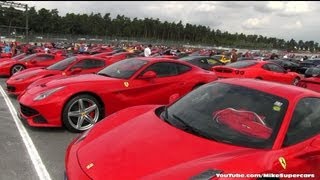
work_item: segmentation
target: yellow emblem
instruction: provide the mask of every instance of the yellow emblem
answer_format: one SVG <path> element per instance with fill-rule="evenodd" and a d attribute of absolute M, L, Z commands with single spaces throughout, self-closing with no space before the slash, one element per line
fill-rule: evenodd
<path fill-rule="evenodd" d="M 124 86 L 127 87 L 129 87 L 129 82 L 124 82 Z"/>
<path fill-rule="evenodd" d="M 93 167 L 94 165 L 95 164 L 91 163 L 87 165 L 86 168 L 89 169 Z"/>
<path fill-rule="evenodd" d="M 279 160 L 280 163 L 284 170 L 285 168 L 286 170 L 286 164 L 287 166 L 286 161 L 284 158 L 285 157 L 280 157 Z"/>

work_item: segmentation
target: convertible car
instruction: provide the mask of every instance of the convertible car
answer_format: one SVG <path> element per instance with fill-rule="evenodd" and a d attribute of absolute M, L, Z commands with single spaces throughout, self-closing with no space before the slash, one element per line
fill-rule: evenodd
<path fill-rule="evenodd" d="M 301 79 L 300 75 L 294 72 L 289 72 L 279 65 L 275 63 L 269 61 L 247 60 L 243 60 L 245 61 L 241 61 L 225 65 L 226 66 L 216 66 L 212 68 L 214 72 L 218 75 L 219 78 L 253 78 L 257 79 L 277 82 L 281 83 L 290 84 L 296 85 L 299 81 Z"/>
<path fill-rule="evenodd" d="M 104 68 L 108 65 L 112 64 L 113 62 L 106 59 L 94 57 L 86 56 L 72 56 L 74 57 L 67 58 L 50 66 L 45 68 L 43 67 L 31 68 L 17 73 L 12 76 L 6 81 L 7 87 L 7 91 L 9 94 L 18 95 L 26 89 L 26 87 L 35 81 L 50 76 L 59 77 L 56 75 L 67 76 L 78 74 L 83 74 L 96 73 Z"/>
<path fill-rule="evenodd" d="M 45 79 L 40 79 L 29 86 L 18 98 L 20 105 L 20 117 L 26 120 L 30 126 L 47 127 L 59 127 L 63 125 L 70 131 L 78 132 L 86 130 L 90 128 L 99 120 L 104 117 L 124 108 L 137 105 L 150 104 L 167 104 L 169 96 L 174 93 L 178 93 L 182 95 L 206 83 L 216 80 L 218 76 L 213 72 L 204 70 L 198 67 L 185 62 L 161 58 L 150 58 L 141 57 L 137 58 L 126 59 L 115 63 L 107 67 L 96 74 L 77 75 L 52 79 L 48 81 Z M 54 106 L 55 111 L 51 111 Z"/>
<path fill-rule="evenodd" d="M 46 67 L 51 65 L 61 60 L 66 58 L 66 56 L 62 54 L 53 54 L 39 53 L 35 53 L 18 60 L 12 59 L 5 60 L 0 62 L 0 75 L 3 76 L 11 76 L 16 73 L 25 69 L 35 67 Z"/>
<path fill-rule="evenodd" d="M 148 105 L 131 107 L 120 111 L 104 119 L 72 141 L 66 151 L 65 162 L 66 171 L 65 175 L 67 180 L 112 179 L 176 180 L 248 179 L 253 180 L 270 179 L 272 174 L 296 175 L 296 179 L 310 178 L 317 179 L 320 175 L 319 169 L 320 153 L 320 136 L 319 132 L 320 124 L 320 95 L 315 92 L 294 86 L 252 79 L 235 79 L 219 80 L 202 86 L 198 88 L 176 101 L 178 95 L 173 95 L 172 104 L 168 106 L 158 105 Z M 250 177 L 236 178 L 228 178 L 228 174 L 252 174 L 260 176 L 254 178 Z"/>

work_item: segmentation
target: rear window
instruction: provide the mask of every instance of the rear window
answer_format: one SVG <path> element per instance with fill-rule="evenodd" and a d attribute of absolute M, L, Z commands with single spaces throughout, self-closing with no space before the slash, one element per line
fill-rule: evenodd
<path fill-rule="evenodd" d="M 240 62 L 236 62 L 226 65 L 226 67 L 239 68 L 244 68 L 252 66 L 258 63 L 254 61 L 238 61 Z"/>

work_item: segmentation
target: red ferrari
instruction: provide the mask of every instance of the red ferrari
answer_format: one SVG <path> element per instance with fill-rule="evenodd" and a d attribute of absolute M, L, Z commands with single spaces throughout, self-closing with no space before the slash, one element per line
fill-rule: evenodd
<path fill-rule="evenodd" d="M 13 57 L 9 58 L 0 58 L 0 62 L 10 60 L 18 60 L 23 58 L 27 56 L 27 54 L 25 53 L 21 53 Z"/>
<path fill-rule="evenodd" d="M 42 67 L 32 68 L 19 72 L 10 77 L 6 82 L 7 86 L 7 92 L 10 94 L 18 95 L 26 89 L 26 87 L 37 80 L 50 76 L 59 77 L 56 75 L 67 76 L 78 74 L 83 74 L 96 73 L 101 70 L 108 65 L 112 64 L 114 62 L 101 58 L 85 56 L 72 56 L 74 57 L 67 58 L 52 65 L 46 68 Z"/>
<path fill-rule="evenodd" d="M 244 175 L 243 179 L 264 179 L 273 175 L 288 174 L 296 174 L 297 179 L 310 178 L 319 179 L 320 175 L 320 136 L 319 132 L 320 124 L 320 94 L 294 86 L 252 79 L 240 79 L 236 78 L 219 80 L 205 85 L 189 93 L 175 102 L 168 106 L 154 105 L 137 106 L 124 109 L 102 120 L 91 129 L 83 133 L 70 144 L 66 152 L 65 163 L 66 171 L 65 175 L 68 180 L 111 179 L 177 180 L 186 180 L 233 179 L 228 174 L 239 174 Z M 254 178 L 249 178 L 251 174 L 258 175 Z"/>
<path fill-rule="evenodd" d="M 5 76 L 10 76 L 18 72 L 28 68 L 37 67 L 46 67 L 51 65 L 61 60 L 66 58 L 66 56 L 62 54 L 52 54 L 40 53 L 36 53 L 27 56 L 21 59 L 17 60 L 10 59 L 6 60 L 0 62 L 0 75 Z"/>
<path fill-rule="evenodd" d="M 305 88 L 318 92 L 320 92 L 320 77 L 318 76 L 314 77 L 305 78 L 303 79 L 298 82 L 297 86 Z"/>
<path fill-rule="evenodd" d="M 184 94 L 199 86 L 218 79 L 214 72 L 204 70 L 191 64 L 185 62 L 161 58 L 146 58 L 142 57 L 128 59 L 117 62 L 107 67 L 96 74 L 79 75 L 68 77 L 60 77 L 50 81 L 42 80 L 37 81 L 29 86 L 18 98 L 20 105 L 20 117 L 26 120 L 30 126 L 45 127 L 59 127 L 63 125 L 70 131 L 79 132 L 89 129 L 99 120 L 104 117 L 124 108 L 137 105 L 150 104 L 167 104 L 169 96 L 174 93 Z"/>
<path fill-rule="evenodd" d="M 219 78 L 252 78 L 264 80 L 277 82 L 287 84 L 291 84 L 296 85 L 302 77 L 297 73 L 293 72 L 289 72 L 284 69 L 279 65 L 275 63 L 266 61 L 246 60 L 243 61 L 241 61 L 225 65 L 226 66 L 216 66 L 212 68 Z"/>

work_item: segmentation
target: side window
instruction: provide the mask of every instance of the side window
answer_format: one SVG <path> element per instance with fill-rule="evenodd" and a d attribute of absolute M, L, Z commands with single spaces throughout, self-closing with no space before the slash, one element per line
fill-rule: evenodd
<path fill-rule="evenodd" d="M 261 67 L 266 70 L 271 71 L 270 66 L 269 68 L 269 64 L 266 64 Z"/>
<path fill-rule="evenodd" d="M 105 66 L 105 62 L 101 60 L 89 59 L 85 59 L 83 60 L 82 60 L 74 65 L 73 68 L 79 68 L 86 69 L 97 68 Z"/>
<path fill-rule="evenodd" d="M 50 55 L 39 55 L 36 59 L 36 60 L 41 61 L 51 60 L 54 59 L 54 56 Z"/>
<path fill-rule="evenodd" d="M 157 73 L 157 77 L 162 77 L 173 76 L 178 74 L 178 70 L 176 64 L 174 63 L 156 63 L 152 65 L 147 68 L 144 72 L 152 70 L 153 71 Z"/>
<path fill-rule="evenodd" d="M 178 70 L 178 74 L 181 74 L 191 70 L 192 68 L 186 65 L 180 64 L 175 64 Z"/>
<path fill-rule="evenodd" d="M 320 133 L 320 99 L 318 98 L 305 98 L 301 100 L 300 100 L 296 107 L 291 120 L 290 123 L 286 136 L 284 143 L 284 146 L 288 146 L 296 144 L 312 137 Z"/>
<path fill-rule="evenodd" d="M 270 70 L 271 71 L 281 73 L 285 72 L 283 71 L 285 70 L 281 67 L 275 64 L 268 64 L 268 66 Z"/>

